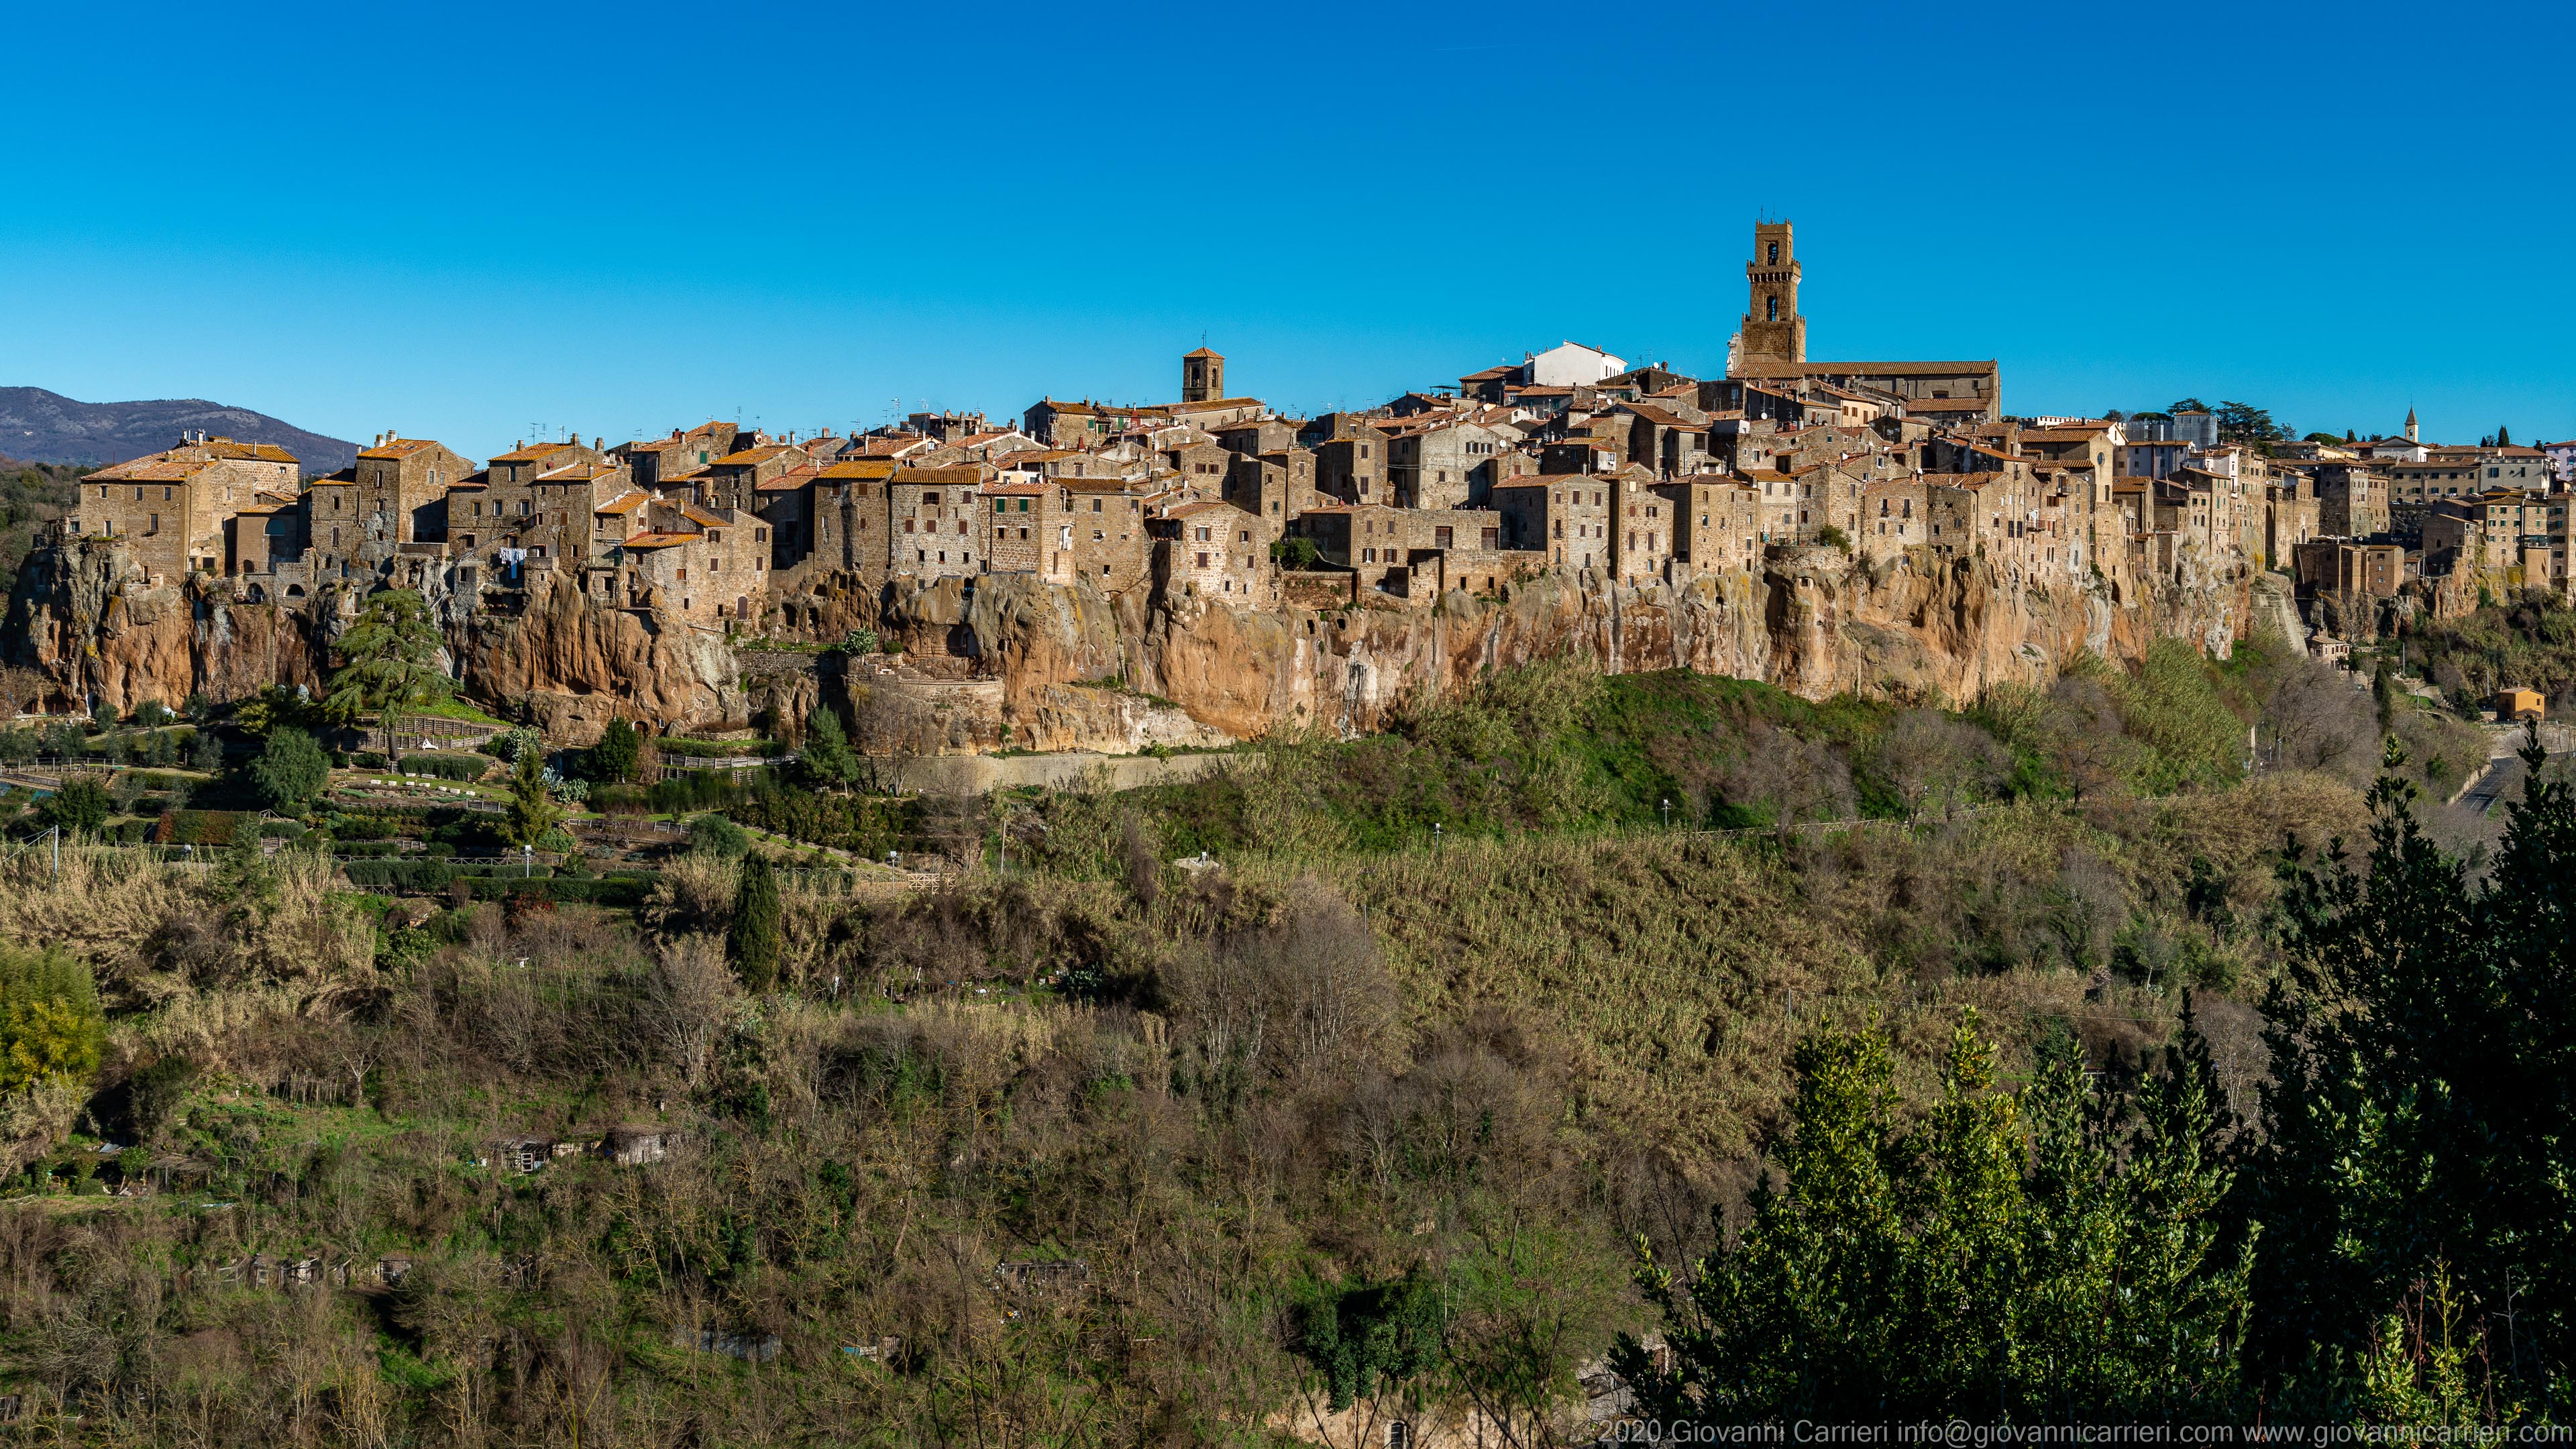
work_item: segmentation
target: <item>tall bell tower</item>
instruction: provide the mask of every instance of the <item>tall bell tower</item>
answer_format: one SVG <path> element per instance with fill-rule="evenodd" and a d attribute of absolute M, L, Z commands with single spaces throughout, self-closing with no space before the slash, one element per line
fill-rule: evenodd
<path fill-rule="evenodd" d="M 1182 401 L 1186 403 L 1200 403 L 1216 401 L 1224 397 L 1224 357 L 1203 346 L 1184 355 L 1183 364 Z"/>
<path fill-rule="evenodd" d="M 1806 321 L 1797 309 L 1801 267 L 1794 254 L 1793 228 L 1787 221 L 1757 224 L 1754 257 L 1746 266 L 1750 298 L 1741 329 L 1743 358 L 1748 361 L 1758 358 L 1797 363 L 1806 361 Z"/>

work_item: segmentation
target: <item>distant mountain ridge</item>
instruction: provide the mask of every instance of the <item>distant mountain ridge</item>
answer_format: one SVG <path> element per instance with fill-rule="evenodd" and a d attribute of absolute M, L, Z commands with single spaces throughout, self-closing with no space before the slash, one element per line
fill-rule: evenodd
<path fill-rule="evenodd" d="M 295 454 L 307 474 L 328 473 L 353 465 L 360 445 L 305 430 L 259 412 L 200 399 L 172 399 L 85 403 L 35 387 L 0 387 L 0 454 L 38 462 L 98 466 L 123 461 L 179 445 L 184 433 L 198 431 L 239 441 L 276 444 Z"/>

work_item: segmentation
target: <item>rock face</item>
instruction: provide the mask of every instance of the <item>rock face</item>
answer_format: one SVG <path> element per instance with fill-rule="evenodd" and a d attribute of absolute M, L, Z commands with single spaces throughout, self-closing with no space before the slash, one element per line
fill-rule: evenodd
<path fill-rule="evenodd" d="M 1811 698 L 1847 691 L 1901 699 L 1967 701 L 1997 682 L 2045 683 L 2079 651 L 2134 656 L 2156 637 L 2186 637 L 2217 656 L 2258 626 L 2301 637 L 2285 579 L 2193 564 L 2147 583 L 2028 581 L 1979 559 L 1876 565 L 1821 547 L 1775 551 L 1762 572 L 1629 588 L 1585 572 L 1517 582 L 1498 600 L 1453 593 L 1429 607 L 1242 612 L 1193 596 L 1105 595 L 1016 576 L 944 581 L 881 599 L 845 575 L 811 574 L 768 618 L 769 633 L 822 643 L 871 627 L 893 652 L 880 656 L 737 649 L 724 636 L 649 612 L 605 607 L 570 584 L 541 575 L 518 612 L 471 612 L 460 598 L 432 597 L 465 690 L 486 706 L 582 743 L 619 715 L 669 729 L 743 728 L 769 710 L 792 722 L 826 700 L 865 720 L 897 712 L 906 749 L 961 754 L 1004 747 L 1119 751 L 1246 739 L 1283 726 L 1373 731 L 1409 696 L 1459 691 L 1488 669 L 1572 656 L 1613 672 L 1684 668 L 1766 680 Z M 310 599 L 251 603 L 234 581 L 202 577 L 151 590 L 117 544 L 88 541 L 53 547 L 30 561 L 8 619 L 9 656 L 50 680 L 55 708 L 243 697 L 271 684 L 318 684 L 328 671 L 328 644 L 359 606 L 355 591 L 329 588 Z"/>

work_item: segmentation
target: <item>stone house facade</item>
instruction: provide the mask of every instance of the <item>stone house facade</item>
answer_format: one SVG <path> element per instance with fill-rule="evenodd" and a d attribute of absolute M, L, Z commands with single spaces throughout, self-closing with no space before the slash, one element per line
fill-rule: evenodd
<path fill-rule="evenodd" d="M 1513 450 L 1519 434 L 1485 423 L 1434 416 L 1417 425 L 1394 430 L 1386 435 L 1385 453 L 1387 493 L 1397 506 L 1424 509 L 1451 509 L 1484 505 L 1489 499 L 1496 460 Z"/>
<path fill-rule="evenodd" d="M 985 552 L 987 572 L 1030 572 L 1050 582 L 1069 583 L 1074 569 L 1064 491 L 1049 481 L 990 483 L 981 490 L 987 533 Z"/>
<path fill-rule="evenodd" d="M 1151 580 L 1151 543 L 1145 524 L 1145 498 L 1117 479 L 1060 479 L 1057 483 L 1064 501 L 1064 521 L 1059 534 L 1069 546 L 1076 574 L 1106 593 L 1119 594 Z"/>
<path fill-rule="evenodd" d="M 971 577 L 984 571 L 980 560 L 987 537 L 977 495 L 986 482 L 986 469 L 971 464 L 942 467 L 901 469 L 890 476 L 887 486 L 893 529 L 889 536 L 895 546 L 888 574 L 923 582 L 942 577 Z"/>
<path fill-rule="evenodd" d="M 1494 504 L 1503 521 L 1503 539 L 1506 549 L 1546 553 L 1551 567 L 1577 569 L 1609 566 L 1611 553 L 1609 496 L 1615 485 L 1608 476 L 1589 474 L 1542 474 L 1510 480 L 1494 489 Z"/>
<path fill-rule="evenodd" d="M 301 466 L 295 456 L 273 445 L 240 443 L 221 438 L 194 442 L 98 470 L 78 480 L 72 526 L 81 536 L 124 540 L 137 564 L 155 579 L 174 581 L 189 572 L 222 574 L 230 571 L 231 519 L 242 509 L 260 504 L 262 493 L 292 496 L 300 490 Z"/>
<path fill-rule="evenodd" d="M 1189 593 L 1231 605 L 1267 605 L 1277 602 L 1276 570 L 1270 556 L 1270 545 L 1279 535 L 1277 527 L 1262 517 L 1219 501 L 1195 501 L 1174 506 L 1148 525 L 1155 536 L 1154 568 L 1158 584 L 1168 593 Z"/>
<path fill-rule="evenodd" d="M 1673 579 L 1760 567 L 1760 513 L 1754 489 L 1743 481 L 1715 473 L 1692 475 L 1657 484 L 1656 489 L 1673 510 Z"/>

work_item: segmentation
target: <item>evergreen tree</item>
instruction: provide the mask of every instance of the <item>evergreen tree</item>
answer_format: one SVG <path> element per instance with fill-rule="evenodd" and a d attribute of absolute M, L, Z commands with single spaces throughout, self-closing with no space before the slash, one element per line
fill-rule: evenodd
<path fill-rule="evenodd" d="M 818 708 L 808 717 L 805 740 L 799 751 L 797 766 L 799 776 L 817 786 L 846 787 L 854 783 L 860 775 L 860 761 L 848 743 L 846 734 L 836 713 L 827 706 Z"/>
<path fill-rule="evenodd" d="M 600 783 L 623 783 L 633 779 L 640 759 L 641 743 L 638 731 L 621 718 L 614 718 L 604 728 L 601 738 L 589 751 L 585 762 L 586 772 L 593 781 Z"/>
<path fill-rule="evenodd" d="M 2220 1138 L 2201 1052 L 2189 1027 L 2177 1067 L 2130 1102 L 2096 1093 L 2070 1040 L 2043 1052 L 2032 1087 L 2020 1102 L 1994 1091 L 1993 1053 L 1970 1017 L 1954 1036 L 1939 1100 L 1917 1125 L 1900 1121 L 1889 1046 L 1878 1031 L 1817 1030 L 1799 1044 L 1792 1126 L 1734 1250 L 1703 1258 L 1686 1287 L 1648 1258 L 1639 1281 L 1665 1312 L 1673 1366 L 1658 1372 L 1630 1342 L 1613 1355 L 1649 1419 L 1727 1424 L 1790 1418 L 1891 1419 L 1957 1414 L 2098 1418 L 2223 1417 L 2239 1405 L 2236 1350 L 2246 1309 L 2248 1257 L 2218 1253 L 2228 1175 L 2214 1156 Z"/>
<path fill-rule="evenodd" d="M 454 683 L 438 661 L 445 644 L 422 596 L 414 590 L 387 589 L 372 596 L 359 616 L 334 644 L 344 664 L 333 676 L 323 707 L 328 716 L 344 723 L 371 709 L 390 710 L 446 697 Z"/>
<path fill-rule="evenodd" d="M 328 758 L 311 736 L 297 727 L 272 728 L 261 753 L 250 767 L 253 784 L 263 802 L 273 809 L 289 811 L 299 809 L 321 791 L 328 779 L 330 766 Z"/>
<path fill-rule="evenodd" d="M 767 860 L 755 853 L 743 859 L 734 916 L 728 942 L 737 972 L 748 990 L 766 991 L 776 984 L 782 949 L 782 906 L 775 875 Z"/>
<path fill-rule="evenodd" d="M 558 825 L 564 814 L 563 807 L 556 802 L 546 779 L 543 750 L 523 747 L 517 754 L 509 786 L 511 797 L 501 830 L 508 843 L 530 850 L 539 845 Z"/>
<path fill-rule="evenodd" d="M 94 780 L 83 777 L 66 781 L 47 803 L 44 811 L 47 823 L 67 833 L 98 831 L 111 815 L 111 803 L 105 789 Z"/>
<path fill-rule="evenodd" d="M 2576 1119 L 2576 787 L 2545 773 L 2535 725 L 2527 736 L 2524 798 L 2512 804 L 2496 861 L 2483 885 L 2420 830 L 2411 785 L 2391 774 L 2374 787 L 2370 859 L 2357 871 L 2336 851 L 2317 862 L 2294 855 L 2286 871 L 2286 971 L 2264 1003 L 2273 1075 L 2262 1096 L 2263 1138 L 2237 1197 L 2240 1218 L 2263 1225 L 2254 1343 L 2268 1371 L 2293 1373 L 2318 1349 L 2351 1363 L 2372 1351 L 2374 1328 L 2418 1285 L 2438 1279 L 2455 1286 L 2470 1328 L 2484 1332 L 2501 1402 L 2547 1403 L 2560 1412 L 2576 1350 L 2576 1182 L 2565 1169 Z"/>

